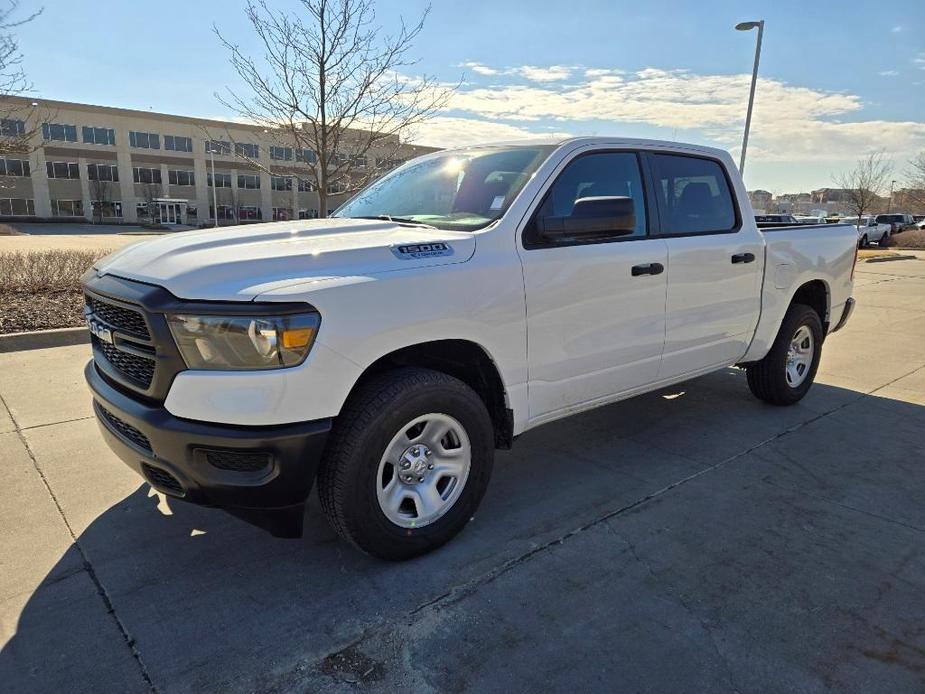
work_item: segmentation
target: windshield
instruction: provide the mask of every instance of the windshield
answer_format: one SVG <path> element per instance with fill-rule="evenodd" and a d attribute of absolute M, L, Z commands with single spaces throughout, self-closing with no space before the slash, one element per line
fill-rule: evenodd
<path fill-rule="evenodd" d="M 431 225 L 441 229 L 469 231 L 481 228 L 501 217 L 521 189 L 555 146 L 515 146 L 478 148 L 445 152 L 412 161 L 367 187 L 335 212 L 334 218 L 391 218 Z"/>

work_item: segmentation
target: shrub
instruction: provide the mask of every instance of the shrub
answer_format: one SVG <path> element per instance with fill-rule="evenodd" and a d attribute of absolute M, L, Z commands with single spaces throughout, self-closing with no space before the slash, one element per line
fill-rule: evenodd
<path fill-rule="evenodd" d="M 18 231 L 15 227 L 5 224 L 0 223 L 0 236 L 22 235 L 22 232 Z"/>
<path fill-rule="evenodd" d="M 925 230 L 918 229 L 901 232 L 890 236 L 885 245 L 891 247 L 905 249 L 914 249 L 925 250 Z"/>
<path fill-rule="evenodd" d="M 98 259 L 106 255 L 112 251 L 70 250 L 47 250 L 41 251 L 0 253 L 0 292 L 37 292 L 79 290 L 81 276 Z"/>

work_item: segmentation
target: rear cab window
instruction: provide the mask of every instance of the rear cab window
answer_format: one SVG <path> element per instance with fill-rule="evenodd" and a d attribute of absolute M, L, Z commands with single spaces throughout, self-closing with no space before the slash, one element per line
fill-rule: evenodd
<path fill-rule="evenodd" d="M 696 156 L 654 153 L 650 157 L 656 194 L 662 219 L 662 235 L 678 235 L 724 233 L 737 231 L 739 224 L 737 209 L 728 179 L 723 166 L 716 160 Z"/>

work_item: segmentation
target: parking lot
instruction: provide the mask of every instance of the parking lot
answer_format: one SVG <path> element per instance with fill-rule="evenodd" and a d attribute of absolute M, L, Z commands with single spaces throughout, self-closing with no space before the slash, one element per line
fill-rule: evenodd
<path fill-rule="evenodd" d="M 492 484 L 478 514 L 460 537 L 438 552 L 405 564 L 387 564 L 365 557 L 335 539 L 313 497 L 303 540 L 277 540 L 223 513 L 160 499 L 108 451 L 98 432 L 81 374 L 90 348 L 79 346 L 0 354 L 0 688 L 13 692 L 386 691 L 922 691 L 925 673 L 925 257 L 858 265 L 857 310 L 848 326 L 826 343 L 817 383 L 805 400 L 793 408 L 773 408 L 751 397 L 740 370 L 732 369 L 546 426 L 524 435 L 511 452 L 499 452 Z"/>

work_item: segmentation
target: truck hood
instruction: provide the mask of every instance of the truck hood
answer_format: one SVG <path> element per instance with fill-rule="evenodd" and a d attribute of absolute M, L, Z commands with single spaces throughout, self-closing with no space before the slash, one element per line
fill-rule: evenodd
<path fill-rule="evenodd" d="M 94 266 L 97 272 L 162 286 L 179 298 L 205 300 L 252 300 L 259 294 L 297 284 L 339 279 L 466 262 L 475 251 L 475 236 L 467 232 L 446 231 L 376 220 L 344 219 L 319 219 L 237 226 L 189 232 L 178 232 L 130 246 L 100 260 Z"/>

